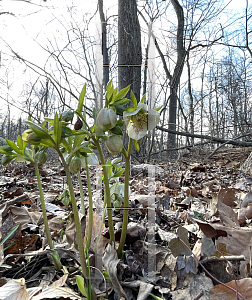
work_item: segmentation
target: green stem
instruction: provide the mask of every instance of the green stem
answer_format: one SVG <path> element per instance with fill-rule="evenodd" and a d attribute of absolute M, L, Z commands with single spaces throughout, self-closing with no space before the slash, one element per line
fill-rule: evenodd
<path fill-rule="evenodd" d="M 78 180 L 80 193 L 81 201 L 81 212 L 84 216 L 85 214 L 84 200 L 83 187 L 81 179 L 80 170 L 77 174 L 78 176 Z"/>
<path fill-rule="evenodd" d="M 37 178 L 38 185 L 40 197 L 40 199 L 42 210 L 43 217 L 45 229 L 45 231 L 47 239 L 50 249 L 54 249 L 54 245 L 53 244 L 49 227 L 45 204 L 44 197 L 41 180 L 40 177 L 38 165 L 36 161 L 34 163 L 36 176 Z M 62 269 L 62 265 L 60 261 L 60 259 L 57 252 L 56 252 L 51 255 L 53 259 L 56 270 L 60 270 Z"/>
<path fill-rule="evenodd" d="M 128 220 L 128 211 L 129 210 L 125 209 L 129 207 L 129 177 L 130 161 L 130 157 L 132 144 L 132 140 L 133 139 L 129 138 L 128 151 L 127 155 L 124 154 L 125 158 L 125 167 L 124 194 L 124 201 L 123 220 L 122 229 L 120 241 L 119 246 L 117 250 L 118 257 L 121 258 L 123 249 L 125 243 L 127 230 Z"/>
<path fill-rule="evenodd" d="M 75 223 L 76 231 L 78 246 L 79 253 L 83 276 L 86 278 L 87 268 L 85 258 L 83 242 L 81 228 L 77 205 L 73 186 L 69 169 L 63 156 L 60 150 L 58 149 L 57 151 L 61 159 L 61 161 L 65 170 L 67 178 L 68 185 L 71 198 L 72 207 L 74 215 L 74 219 Z"/>
<path fill-rule="evenodd" d="M 89 201 L 89 209 L 88 220 L 89 218 L 88 225 L 88 236 L 85 247 L 87 251 L 90 247 L 92 234 L 93 218 L 93 210 L 92 193 L 91 182 L 90 178 L 89 169 L 87 162 L 87 158 L 85 157 L 86 172 L 87 178 L 88 191 Z"/>
<path fill-rule="evenodd" d="M 98 150 L 101 162 L 103 169 L 103 174 L 105 190 L 104 197 L 105 197 L 104 204 L 105 206 L 106 204 L 108 208 L 111 208 L 111 202 L 110 191 L 108 175 L 108 170 L 106 164 L 105 166 L 105 161 L 103 153 L 100 145 L 98 141 L 94 138 L 93 139 L 93 140 Z M 112 214 L 112 210 L 110 209 L 108 209 L 108 219 L 110 238 L 110 243 L 114 242 L 115 244 L 115 237 L 113 223 Z"/>

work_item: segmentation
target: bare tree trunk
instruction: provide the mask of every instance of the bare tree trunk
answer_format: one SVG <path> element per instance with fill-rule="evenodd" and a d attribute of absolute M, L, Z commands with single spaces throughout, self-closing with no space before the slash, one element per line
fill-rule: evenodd
<path fill-rule="evenodd" d="M 183 9 L 178 0 L 170 0 L 175 10 L 177 17 L 178 24 L 177 31 L 177 59 L 175 68 L 171 83 L 170 92 L 169 118 L 169 122 L 168 129 L 171 130 L 176 130 L 177 103 L 177 93 L 180 79 L 184 64 L 185 54 L 186 54 L 184 44 L 184 16 Z M 170 132 L 168 134 L 168 145 L 167 143 L 168 148 L 176 148 L 176 136 Z"/>
<path fill-rule="evenodd" d="M 140 25 L 138 20 L 137 11 L 137 5 L 136 0 L 119 0 L 118 3 L 118 86 L 119 90 L 126 87 L 126 86 L 131 85 L 131 89 L 134 93 L 138 102 L 140 98 L 141 78 L 142 51 L 141 53 L 141 38 Z"/>
<path fill-rule="evenodd" d="M 187 61 L 188 79 L 188 92 L 190 101 L 189 108 L 189 117 L 190 131 L 193 135 L 194 131 L 194 101 L 192 93 L 191 78 L 190 66 L 189 61 L 189 53 L 188 53 L 187 57 Z M 191 140 L 191 144 L 194 144 L 194 139 L 192 136 Z"/>
<path fill-rule="evenodd" d="M 104 13 L 103 10 L 103 0 L 98 0 L 98 2 L 100 17 L 102 29 L 102 46 L 103 64 L 103 86 L 105 89 L 109 81 L 109 62 L 107 44 L 107 22 L 105 19 Z"/>

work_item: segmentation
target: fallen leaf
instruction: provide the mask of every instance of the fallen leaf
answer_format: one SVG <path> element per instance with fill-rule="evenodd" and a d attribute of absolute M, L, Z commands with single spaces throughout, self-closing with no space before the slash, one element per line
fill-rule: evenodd
<path fill-rule="evenodd" d="M 126 300 L 128 300 L 126 294 L 120 284 L 117 277 L 117 265 L 119 261 L 116 250 L 114 248 L 113 242 L 112 245 L 108 244 L 106 249 L 102 260 L 105 268 L 106 269 L 108 273 L 114 289 L 117 294 L 118 294 L 119 298 L 123 298 Z"/>
<path fill-rule="evenodd" d="M 22 279 L 12 280 L 11 280 L 4 285 L 0 288 L 0 299 L 3 300 L 29 300 L 29 295 L 26 289 L 25 280 L 24 278 L 20 278 Z"/>
<path fill-rule="evenodd" d="M 226 283 L 226 285 L 227 285 L 235 290 L 236 290 L 236 283 L 237 285 L 237 289 L 240 294 L 247 300 L 252 300 L 252 278 L 244 278 L 244 279 L 233 281 Z M 211 300 L 220 300 L 218 299 L 225 300 L 237 300 L 237 297 L 236 292 L 220 284 L 219 284 L 209 290 Z M 241 299 L 240 296 L 239 299 Z"/>

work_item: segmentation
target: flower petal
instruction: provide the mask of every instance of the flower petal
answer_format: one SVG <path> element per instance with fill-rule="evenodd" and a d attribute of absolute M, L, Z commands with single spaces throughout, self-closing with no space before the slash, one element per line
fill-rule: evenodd
<path fill-rule="evenodd" d="M 147 132 L 147 123 L 141 125 L 143 126 L 139 127 L 136 127 L 136 126 L 131 120 L 128 124 L 127 128 L 127 132 L 130 138 L 131 138 L 135 140 L 139 140 L 145 136 Z"/>
<path fill-rule="evenodd" d="M 152 130 L 156 127 L 159 122 L 160 118 L 160 114 L 158 112 L 153 109 L 149 109 L 148 114 L 148 130 Z"/>

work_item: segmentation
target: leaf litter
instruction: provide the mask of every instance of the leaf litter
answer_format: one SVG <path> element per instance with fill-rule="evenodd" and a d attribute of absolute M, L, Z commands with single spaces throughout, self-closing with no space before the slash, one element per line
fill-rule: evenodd
<path fill-rule="evenodd" d="M 106 291 L 104 290 L 104 278 L 93 283 L 96 292 L 100 299 L 105 299 L 107 291 L 109 299 L 153 299 L 149 293 L 164 299 L 220 299 L 237 299 L 237 295 L 242 299 L 252 299 L 252 295 L 250 290 L 252 233 L 251 225 L 252 209 L 251 177 L 242 172 L 228 159 L 217 156 L 210 161 L 199 163 L 188 159 L 156 165 L 155 170 L 155 231 L 152 239 L 148 227 L 149 191 L 148 164 L 132 166 L 130 182 L 131 193 L 130 197 L 129 220 L 124 257 L 120 260 L 113 249 L 108 243 L 107 221 L 105 216 L 105 224 L 97 221 L 103 212 L 102 196 L 96 196 L 94 205 L 96 213 L 93 221 L 94 227 L 90 251 L 90 261 L 95 268 L 98 259 L 107 268 Z M 76 283 L 75 275 L 81 275 L 79 258 L 76 249 L 76 237 L 71 208 L 71 202 L 65 206 L 59 196 L 67 189 L 65 175 L 59 165 L 49 165 L 40 170 L 42 179 L 50 230 L 57 250 L 65 268 L 67 275 L 62 272 L 50 272 L 52 264 L 45 236 L 37 187 L 32 166 L 13 163 L 1 169 L 0 186 L 1 197 L 0 204 L 1 215 L 0 220 L 2 241 L 15 226 L 19 225 L 17 229 L 0 247 L 0 286 L 0 299 L 81 299 Z M 116 230 L 116 244 L 121 235 L 122 209 L 113 210 L 113 218 Z M 87 229 L 88 215 L 80 215 L 83 238 L 85 243 Z M 84 190 L 86 212 L 88 207 L 85 170 L 81 174 Z M 91 170 L 95 193 L 99 190 L 96 185 L 96 170 Z M 155 264 L 155 273 L 148 273 L 151 259 Z M 80 196 L 76 177 L 75 192 L 78 200 Z M 239 161 L 237 151 L 235 161 Z M 97 235 L 101 230 L 102 236 Z"/>

